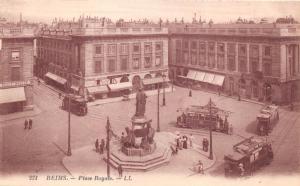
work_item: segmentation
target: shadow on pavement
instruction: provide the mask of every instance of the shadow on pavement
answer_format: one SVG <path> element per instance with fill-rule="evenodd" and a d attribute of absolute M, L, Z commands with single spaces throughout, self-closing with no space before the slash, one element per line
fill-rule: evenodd
<path fill-rule="evenodd" d="M 224 177 L 224 163 L 219 164 L 218 166 L 214 166 L 212 171 L 209 171 L 209 175 L 213 176 Z"/>
<path fill-rule="evenodd" d="M 257 134 L 256 129 L 257 131 L 257 121 L 255 121 L 257 120 L 253 121 L 246 126 L 245 131 L 248 132 L 246 133 Z"/>

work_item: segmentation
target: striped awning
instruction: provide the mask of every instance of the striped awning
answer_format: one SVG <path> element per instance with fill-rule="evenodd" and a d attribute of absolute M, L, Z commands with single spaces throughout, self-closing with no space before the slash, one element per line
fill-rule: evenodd
<path fill-rule="evenodd" d="M 127 89 L 131 89 L 132 87 L 132 83 L 130 82 L 122 82 L 124 83 L 109 84 L 107 85 L 108 87 L 111 92 L 123 90 Z"/>
<path fill-rule="evenodd" d="M 94 94 L 107 93 L 109 91 L 107 86 L 96 86 L 92 87 L 88 87 L 87 89 L 89 94 Z"/>
<path fill-rule="evenodd" d="M 145 85 L 156 84 L 165 82 L 169 82 L 170 81 L 168 77 L 165 78 L 165 80 L 161 77 L 155 77 L 157 78 L 153 78 L 143 79 L 143 84 Z"/>
<path fill-rule="evenodd" d="M 67 81 L 67 80 L 59 76 L 49 72 L 48 72 L 44 75 L 47 77 L 61 84 L 65 84 Z"/>
<path fill-rule="evenodd" d="M 15 87 L 17 88 L 0 89 L 0 104 L 7 103 L 18 102 L 22 101 L 26 101 L 25 93 L 24 91 L 24 87 Z"/>

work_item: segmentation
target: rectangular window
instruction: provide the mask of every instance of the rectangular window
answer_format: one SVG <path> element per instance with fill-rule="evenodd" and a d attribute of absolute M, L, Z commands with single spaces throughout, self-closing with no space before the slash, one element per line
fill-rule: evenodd
<path fill-rule="evenodd" d="M 193 65 L 197 65 L 197 56 L 196 52 L 192 52 L 191 55 L 191 64 Z"/>
<path fill-rule="evenodd" d="M 208 46 L 209 46 L 209 52 L 215 52 L 215 44 L 212 42 L 210 42 Z"/>
<path fill-rule="evenodd" d="M 103 45 L 96 45 L 95 48 L 95 54 L 98 55 L 102 55 L 103 53 Z"/>
<path fill-rule="evenodd" d="M 187 50 L 189 49 L 189 42 L 188 41 L 184 41 L 184 49 L 188 49 Z"/>
<path fill-rule="evenodd" d="M 272 74 L 272 70 L 271 63 L 264 63 L 263 68 L 264 75 L 269 76 L 273 75 Z"/>
<path fill-rule="evenodd" d="M 217 68 L 220 69 L 224 69 L 224 55 L 218 55 L 218 57 L 217 61 L 218 59 L 217 64 Z"/>
<path fill-rule="evenodd" d="M 108 70 L 109 72 L 113 72 L 116 71 L 116 65 L 115 61 L 117 60 L 114 59 L 108 59 Z"/>
<path fill-rule="evenodd" d="M 108 45 L 108 55 L 113 56 L 117 55 L 116 54 L 116 45 L 115 44 L 112 44 Z"/>
<path fill-rule="evenodd" d="M 151 56 L 145 56 L 144 59 L 144 67 L 147 68 L 151 67 L 152 66 L 151 61 Z"/>
<path fill-rule="evenodd" d="M 253 57 L 259 57 L 259 47 L 256 45 L 251 45 L 250 48 L 250 56 Z"/>
<path fill-rule="evenodd" d="M 259 70 L 258 67 L 259 62 L 258 59 L 250 59 L 251 69 L 250 67 L 251 72 L 257 72 Z"/>
<path fill-rule="evenodd" d="M 151 53 L 152 51 L 152 47 L 151 43 L 145 43 L 144 46 L 144 53 Z"/>
<path fill-rule="evenodd" d="M 124 71 L 128 69 L 128 58 L 126 57 L 122 57 L 121 60 L 121 65 L 120 66 L 122 71 Z"/>
<path fill-rule="evenodd" d="M 140 44 L 139 43 L 135 43 L 134 45 L 133 43 L 133 52 L 136 53 L 140 53 Z"/>
<path fill-rule="evenodd" d="M 134 69 L 138 69 L 139 67 L 140 62 L 140 58 L 138 57 L 134 57 L 132 62 L 134 63 L 132 65 Z"/>
<path fill-rule="evenodd" d="M 189 60 L 188 59 L 188 52 L 184 52 L 183 57 L 185 58 L 183 60 L 185 64 L 188 64 Z"/>
<path fill-rule="evenodd" d="M 236 52 L 236 45 L 234 44 L 229 44 L 227 45 L 228 49 L 228 54 L 235 54 Z"/>
<path fill-rule="evenodd" d="M 128 48 L 128 44 L 121 44 L 120 47 L 120 53 L 124 55 L 127 55 L 129 51 Z"/>
<path fill-rule="evenodd" d="M 155 60 L 155 64 L 156 66 L 160 66 L 162 64 L 161 57 L 162 56 L 156 56 Z"/>
<path fill-rule="evenodd" d="M 245 56 L 247 52 L 246 51 L 246 45 L 239 45 L 239 48 L 238 53 L 239 51 L 238 55 L 241 56 Z"/>
<path fill-rule="evenodd" d="M 208 60 L 208 67 L 215 68 L 215 56 L 213 55 L 209 55 L 208 58 L 209 62 Z"/>
<path fill-rule="evenodd" d="M 269 46 L 265 46 L 264 49 L 264 56 L 271 56 L 271 47 Z"/>
<path fill-rule="evenodd" d="M 155 50 L 157 51 L 161 51 L 162 49 L 162 42 L 158 42 L 156 43 L 155 44 Z"/>
<path fill-rule="evenodd" d="M 247 72 L 247 66 L 246 59 L 239 59 L 239 72 Z"/>
<path fill-rule="evenodd" d="M 200 51 L 205 51 L 206 49 L 206 43 L 204 42 L 200 42 Z"/>
<path fill-rule="evenodd" d="M 192 49 L 196 50 L 197 48 L 197 41 L 192 41 L 191 46 Z"/>
<path fill-rule="evenodd" d="M 20 67 L 12 67 L 11 70 L 11 81 L 20 81 Z"/>
<path fill-rule="evenodd" d="M 97 59 L 96 61 L 95 59 L 95 65 L 94 72 L 97 73 L 101 73 L 102 71 L 102 60 L 101 59 Z"/>
<path fill-rule="evenodd" d="M 225 47 L 224 43 L 218 43 L 217 48 L 218 53 L 224 53 L 225 51 Z"/>
<path fill-rule="evenodd" d="M 12 51 L 11 54 L 11 60 L 16 61 L 20 60 L 20 51 Z"/>
<path fill-rule="evenodd" d="M 228 56 L 228 67 L 227 67 L 229 71 L 235 71 L 236 69 L 235 57 L 233 56 Z"/>
<path fill-rule="evenodd" d="M 177 64 L 181 63 L 181 50 L 177 49 L 176 52 L 176 62 Z"/>
<path fill-rule="evenodd" d="M 206 58 L 205 53 L 200 53 L 199 57 L 200 63 L 201 66 L 205 66 L 206 62 Z"/>

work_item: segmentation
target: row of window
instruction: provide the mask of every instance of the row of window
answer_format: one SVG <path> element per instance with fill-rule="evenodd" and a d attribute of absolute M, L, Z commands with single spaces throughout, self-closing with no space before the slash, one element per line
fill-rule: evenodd
<path fill-rule="evenodd" d="M 117 53 L 117 44 L 107 44 L 106 53 L 106 55 L 111 56 L 115 56 Z M 119 54 L 126 55 L 130 54 L 129 53 L 129 50 L 130 44 L 126 43 L 121 43 L 119 46 Z M 95 46 L 94 53 L 96 56 L 100 55 L 104 55 L 104 44 L 98 44 L 96 45 Z M 141 53 L 141 43 L 133 43 L 132 45 L 131 43 L 132 51 L 133 53 L 137 54 Z M 152 53 L 153 47 L 151 42 L 145 42 L 144 45 L 144 53 Z M 155 53 L 156 52 L 161 52 L 162 50 L 162 42 L 156 42 L 154 46 Z"/>
<path fill-rule="evenodd" d="M 207 55 L 207 60 L 205 53 L 201 53 L 198 55 L 199 59 L 197 62 L 197 53 L 195 52 L 191 52 L 190 57 L 191 65 L 195 65 L 206 66 L 209 68 L 216 68 L 220 70 L 224 70 L 225 68 L 225 58 L 224 54 L 218 55 L 217 54 L 217 59 L 215 59 L 215 55 Z M 246 57 L 239 57 L 238 60 L 238 71 L 240 72 L 247 73 L 248 66 Z M 228 55 L 227 60 L 227 69 L 230 71 L 235 71 L 237 70 L 236 63 L 236 57 L 233 55 Z M 188 52 L 183 52 L 183 54 L 182 59 L 180 53 L 181 52 L 176 52 L 176 63 L 179 64 L 183 62 L 184 64 L 188 64 L 189 60 L 189 57 Z M 255 72 L 259 70 L 259 59 L 257 58 L 250 58 L 249 67 L 249 71 L 251 72 Z M 263 60 L 263 70 L 265 75 L 270 75 L 272 74 L 271 65 L 271 60 L 267 58 Z"/>
<path fill-rule="evenodd" d="M 194 41 L 188 42 L 190 41 L 184 41 L 183 43 L 183 47 L 181 47 L 181 40 L 176 40 L 176 50 L 180 49 L 187 50 L 191 49 L 192 51 L 194 50 L 198 50 L 198 48 L 200 52 L 205 52 L 206 50 L 210 53 L 216 53 L 214 52 L 221 53 L 225 53 L 225 43 L 207 42 L 202 41 L 198 42 L 199 41 Z M 230 54 L 235 54 L 238 52 L 239 57 L 240 56 L 246 56 L 247 54 L 247 44 L 243 44 L 227 43 L 227 53 Z M 259 45 L 249 45 L 249 55 L 252 56 L 259 56 Z M 270 57 L 272 48 L 271 46 L 263 46 L 263 55 L 266 57 Z M 238 47 L 236 51 L 236 46 Z"/>
<path fill-rule="evenodd" d="M 53 51 L 44 49 L 41 49 L 38 53 L 38 57 L 55 64 L 58 65 L 68 68 L 71 64 L 71 61 L 72 59 L 70 54 L 66 54 L 62 52 Z"/>
<path fill-rule="evenodd" d="M 115 57 L 109 57 L 107 61 L 107 72 L 116 72 L 117 70 L 117 61 Z M 94 63 L 95 63 L 94 72 L 97 73 L 101 73 L 105 71 L 104 68 L 104 59 L 102 58 L 97 58 Z M 120 58 L 119 65 L 119 69 L 122 71 L 127 71 L 129 68 L 129 60 L 128 56 L 123 56 L 121 57 Z M 141 67 L 141 57 L 137 55 L 138 56 L 133 56 L 132 61 L 132 69 L 140 69 Z M 153 66 L 153 62 L 151 54 L 147 56 L 144 56 L 144 68 L 149 68 Z M 155 56 L 154 62 L 157 67 L 162 65 L 162 56 Z"/>
<path fill-rule="evenodd" d="M 38 47 L 49 48 L 58 49 L 62 50 L 69 51 L 72 49 L 72 44 L 68 42 L 67 42 L 64 40 L 56 40 L 50 39 L 52 40 L 46 40 L 38 39 L 37 41 L 37 45 Z"/>

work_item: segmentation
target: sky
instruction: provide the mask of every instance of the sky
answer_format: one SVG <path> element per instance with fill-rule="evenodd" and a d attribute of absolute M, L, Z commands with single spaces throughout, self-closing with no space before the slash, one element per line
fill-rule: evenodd
<path fill-rule="evenodd" d="M 147 18 L 154 21 L 158 21 L 160 17 L 164 20 L 167 19 L 172 20 L 176 17 L 179 21 L 183 16 L 185 21 L 191 21 L 195 13 L 198 20 L 200 15 L 202 18 L 207 20 L 211 19 L 215 22 L 226 22 L 236 20 L 239 16 L 246 19 L 253 18 L 259 18 L 263 17 L 274 18 L 283 17 L 291 15 L 299 21 L 300 21 L 300 0 L 296 1 L 284 1 L 280 0 L 274 1 L 259 1 L 255 0 L 250 1 L 240 0 L 216 0 L 212 1 L 204 0 L 0 0 L 0 16 L 8 17 L 9 19 L 16 22 L 21 11 L 24 19 L 32 21 L 43 21 L 50 22 L 54 17 L 68 19 L 77 18 L 81 15 L 89 16 L 108 17 L 115 21 L 120 18 L 129 19 L 140 19 Z"/>

